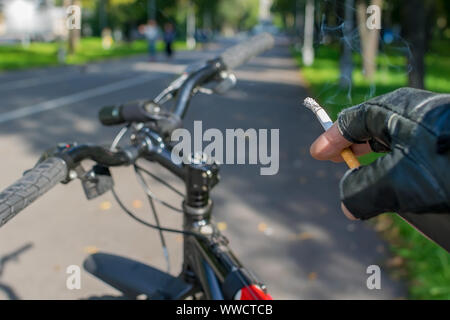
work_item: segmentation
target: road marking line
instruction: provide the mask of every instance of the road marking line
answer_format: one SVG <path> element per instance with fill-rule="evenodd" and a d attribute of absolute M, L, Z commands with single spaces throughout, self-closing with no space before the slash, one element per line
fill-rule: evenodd
<path fill-rule="evenodd" d="M 36 77 L 18 80 L 2 83 L 0 83 L 0 91 L 5 91 L 28 88 L 35 86 L 47 84 L 64 80 L 69 80 L 81 75 L 82 74 L 73 74 L 69 75 L 64 73 L 63 75 L 59 75 L 47 76 L 43 75 L 40 77 Z"/>
<path fill-rule="evenodd" d="M 112 92 L 124 89 L 138 85 L 150 80 L 156 79 L 162 76 L 159 74 L 146 74 L 130 79 L 124 80 L 103 86 L 73 94 L 47 101 L 39 103 L 35 105 L 26 107 L 6 113 L 0 114 L 0 123 L 3 123 L 47 111 L 85 100 Z"/>

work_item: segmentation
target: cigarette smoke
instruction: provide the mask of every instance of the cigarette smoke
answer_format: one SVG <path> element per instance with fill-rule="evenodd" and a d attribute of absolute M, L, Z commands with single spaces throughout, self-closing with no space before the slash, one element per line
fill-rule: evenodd
<path fill-rule="evenodd" d="M 345 1 L 329 0 L 318 2 L 317 15 L 320 19 L 316 20 L 316 38 L 314 44 L 316 49 L 323 45 L 328 45 L 332 42 L 338 40 L 341 44 L 349 47 L 353 55 L 356 54 L 362 56 L 361 48 L 360 44 L 361 40 L 356 17 L 356 7 L 350 7 L 353 13 L 354 19 L 353 28 L 346 30 L 347 26 L 344 14 L 346 7 Z M 407 62 L 412 56 L 411 50 L 407 41 L 400 36 L 399 27 L 395 26 L 393 28 L 380 30 L 378 57 L 383 63 L 378 64 L 377 69 L 394 71 L 397 76 L 406 76 L 412 71 L 412 65 Z M 326 94 L 327 98 L 324 100 L 324 104 L 331 105 L 337 105 L 336 97 L 343 92 L 345 92 L 347 106 L 353 105 L 352 94 L 354 89 L 352 86 L 352 80 L 347 76 L 340 74 L 338 81 L 327 81 L 318 94 L 319 97 Z M 366 100 L 376 96 L 376 85 L 374 80 L 367 84 L 367 88 L 363 94 Z M 399 65 L 398 59 L 404 59 L 406 66 L 403 64 Z M 327 22 L 327 15 L 323 13 L 327 10 L 329 18 Z"/>

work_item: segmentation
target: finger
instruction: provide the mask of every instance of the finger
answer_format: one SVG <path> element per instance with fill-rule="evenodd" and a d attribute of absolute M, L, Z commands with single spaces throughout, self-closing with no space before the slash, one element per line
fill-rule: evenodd
<path fill-rule="evenodd" d="M 372 152 L 373 151 L 369 143 L 364 143 L 366 144 L 353 144 L 351 147 L 352 150 L 356 156 L 361 156 Z"/>
<path fill-rule="evenodd" d="M 334 158 L 339 157 L 341 151 L 346 148 L 352 145 L 352 143 L 344 138 L 341 134 L 338 129 L 337 124 L 334 124 L 332 127 L 316 139 L 316 141 L 311 145 L 310 152 L 313 157 L 318 160 L 330 160 Z"/>
<path fill-rule="evenodd" d="M 449 208 L 448 197 L 446 193 L 442 192 L 442 188 L 435 176 L 431 176 L 429 172 L 417 164 L 415 160 L 404 154 L 397 149 L 367 166 L 347 171 L 340 183 L 341 200 L 347 209 L 354 217 L 365 220 L 385 212 L 395 212 L 400 214 L 409 213 L 423 213 L 436 212 L 448 213 Z"/>
<path fill-rule="evenodd" d="M 342 135 L 348 140 L 355 143 L 362 143 L 370 139 L 374 139 L 383 145 L 385 149 L 391 149 L 391 136 L 396 134 L 397 122 L 411 110 L 412 101 L 426 100 L 432 93 L 411 88 L 401 88 L 390 93 L 376 97 L 359 105 L 343 110 L 338 117 L 338 127 Z"/>
<path fill-rule="evenodd" d="M 342 202 L 341 204 L 341 209 L 346 217 L 350 220 L 354 221 L 358 220 L 360 220 L 356 218 L 346 207 Z"/>
<path fill-rule="evenodd" d="M 371 218 L 379 214 L 387 212 L 400 212 L 403 208 L 419 207 L 423 197 L 419 192 L 413 192 L 412 186 L 417 185 L 426 185 L 425 177 L 421 180 L 421 174 L 415 170 L 417 166 L 399 150 L 394 150 L 369 165 L 348 171 L 341 180 L 340 185 L 341 200 L 349 212 L 355 217 L 363 220 Z"/>
<path fill-rule="evenodd" d="M 351 145 L 350 147 L 355 155 L 357 156 L 361 156 L 369 153 L 373 151 L 372 150 L 369 144 L 353 144 L 355 145 Z M 327 159 L 333 162 L 338 163 L 344 162 L 344 160 L 340 154 L 330 159 Z"/>
<path fill-rule="evenodd" d="M 341 200 L 343 205 L 348 210 L 343 213 L 351 213 L 351 215 L 359 219 L 368 219 L 384 212 L 388 211 L 387 209 L 395 206 L 393 197 L 396 193 L 392 189 L 391 177 L 388 173 L 390 168 L 395 165 L 395 161 L 391 161 L 394 156 L 398 156 L 398 153 L 391 153 L 384 157 L 369 165 L 348 171 L 340 181 L 340 186 Z"/>

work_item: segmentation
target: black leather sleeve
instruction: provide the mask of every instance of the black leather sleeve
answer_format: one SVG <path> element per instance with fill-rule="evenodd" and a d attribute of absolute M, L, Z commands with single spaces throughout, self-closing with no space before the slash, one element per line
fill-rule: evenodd
<path fill-rule="evenodd" d="M 375 151 L 388 153 L 371 164 L 347 172 L 340 183 L 341 199 L 346 206 L 357 218 L 367 219 L 385 212 L 424 214 L 429 213 L 450 213 L 450 94 L 440 94 L 409 88 L 402 88 L 343 111 L 338 118 L 338 128 L 345 138 L 355 143 L 363 143 L 368 141 Z"/>

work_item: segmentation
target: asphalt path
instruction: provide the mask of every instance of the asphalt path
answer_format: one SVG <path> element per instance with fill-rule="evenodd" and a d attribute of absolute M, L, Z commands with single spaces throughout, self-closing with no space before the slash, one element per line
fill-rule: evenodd
<path fill-rule="evenodd" d="M 260 165 L 222 165 L 221 182 L 212 192 L 215 203 L 214 219 L 230 240 L 232 248 L 246 266 L 255 272 L 267 285 L 275 299 L 388 299 L 405 297 L 404 287 L 390 277 L 384 265 L 389 249 L 367 223 L 347 221 L 339 209 L 338 183 L 345 170 L 345 166 L 314 161 L 308 153 L 309 145 L 321 131 L 320 125 L 300 103 L 308 94 L 288 47 L 281 45 L 237 70 L 238 86 L 223 96 L 198 95 L 194 98 L 185 121 L 186 128 L 192 128 L 193 120 L 203 120 L 203 129 L 218 128 L 223 132 L 227 129 L 280 129 L 280 166 L 278 174 L 271 176 L 260 176 Z M 159 61 L 150 63 L 142 56 L 80 66 L 56 67 L 0 74 L 0 188 L 4 188 L 19 178 L 23 171 L 33 166 L 41 153 L 59 142 L 73 141 L 109 144 L 119 128 L 103 128 L 97 120 L 97 112 L 101 106 L 156 96 L 186 65 L 215 56 L 223 46 L 215 46 L 209 50 L 178 53 L 173 61 L 167 61 L 161 57 Z M 123 255 L 166 270 L 166 265 L 157 233 L 137 224 L 122 213 L 110 194 L 91 201 L 86 201 L 79 181 L 59 186 L 0 229 L 0 299 L 82 299 L 120 296 L 117 291 L 83 271 L 80 290 L 67 290 L 67 266 L 78 265 L 91 253 L 99 251 Z M 152 221 L 148 205 L 131 168 L 112 169 L 117 189 L 126 204 L 142 217 Z M 182 240 L 180 236 L 167 234 L 172 274 L 177 274 L 181 268 Z M 366 271 L 369 265 L 379 265 L 382 271 L 381 290 L 368 290 L 366 283 L 369 276 Z M 177 228 L 181 226 L 181 214 L 159 207 L 162 225 Z M 152 181 L 152 190 L 167 201 L 179 205 L 181 199 Z M 142 164 L 182 190 L 182 184 L 166 171 L 153 164 Z"/>

